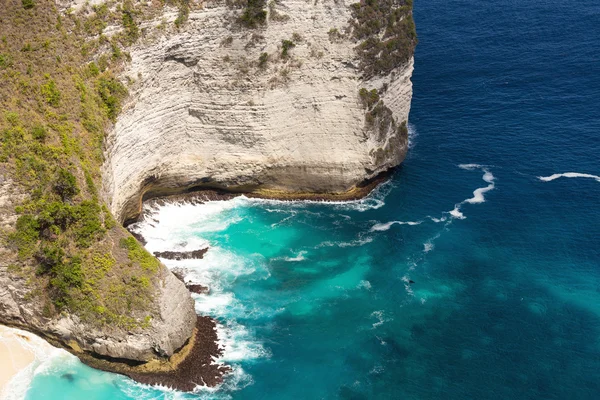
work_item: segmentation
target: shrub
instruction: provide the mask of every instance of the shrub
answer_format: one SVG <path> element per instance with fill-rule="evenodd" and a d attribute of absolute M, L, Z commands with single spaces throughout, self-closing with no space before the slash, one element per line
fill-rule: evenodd
<path fill-rule="evenodd" d="M 133 12 L 127 7 L 123 10 L 122 21 L 125 30 L 127 41 L 130 44 L 134 43 L 139 37 L 139 29 L 133 17 Z"/>
<path fill-rule="evenodd" d="M 10 56 L 6 54 L 0 54 L 0 68 L 7 68 L 12 66 L 12 61 Z"/>
<path fill-rule="evenodd" d="M 36 257 L 39 266 L 38 271 L 39 274 L 50 273 L 56 267 L 62 264 L 65 253 L 63 249 L 59 245 L 55 244 L 47 244 L 41 248 L 36 255 Z"/>
<path fill-rule="evenodd" d="M 364 88 L 361 88 L 359 92 L 359 96 L 363 104 L 363 106 L 369 109 L 373 107 L 379 100 L 379 97 L 377 89 L 373 89 L 370 91 Z"/>
<path fill-rule="evenodd" d="M 99 78 L 97 85 L 97 90 L 102 100 L 109 118 L 113 121 L 115 121 L 118 114 L 121 110 L 121 101 L 127 94 L 127 90 L 123 84 L 113 77 L 107 76 L 103 76 Z"/>
<path fill-rule="evenodd" d="M 79 190 L 75 176 L 70 172 L 62 167 L 58 172 L 54 188 L 55 193 L 59 195 L 63 201 L 70 199 L 79 193 Z"/>
<path fill-rule="evenodd" d="M 266 21 L 267 13 L 264 9 L 266 4 L 266 0 L 247 0 L 245 8 L 242 14 L 239 19 L 239 22 L 249 28 L 255 28 L 261 25 L 264 25 Z"/>
<path fill-rule="evenodd" d="M 289 56 L 289 50 L 294 47 L 295 47 L 295 45 L 292 41 L 288 40 L 282 40 L 282 51 L 281 56 L 285 58 Z"/>
<path fill-rule="evenodd" d="M 8 111 L 10 112 L 8 112 L 5 113 L 5 117 L 8 122 L 9 122 L 11 126 L 15 127 L 19 125 L 20 123 L 19 116 L 17 113 Z"/>
<path fill-rule="evenodd" d="M 117 60 L 121 58 L 122 54 L 122 52 L 118 44 L 117 44 L 115 40 L 111 41 L 111 50 L 112 54 L 111 56 L 112 60 Z"/>
<path fill-rule="evenodd" d="M 41 87 L 42 94 L 45 98 L 46 102 L 50 105 L 54 107 L 58 107 L 60 102 L 61 96 L 60 92 L 54 80 L 49 79 L 47 83 L 43 84 Z"/>
<path fill-rule="evenodd" d="M 95 62 L 91 62 L 88 64 L 87 71 L 88 75 L 94 77 L 99 75 L 100 74 L 100 70 L 98 66 Z"/>
<path fill-rule="evenodd" d="M 344 37 L 345 36 L 341 34 L 337 28 L 331 28 L 328 32 L 328 34 L 330 42 L 337 42 L 341 41 Z"/>
<path fill-rule="evenodd" d="M 16 162 L 16 175 L 24 186 L 31 186 L 35 185 L 35 182 L 42 182 L 46 180 L 47 174 L 47 163 L 43 158 L 31 153 L 22 153 L 17 155 Z"/>
<path fill-rule="evenodd" d="M 34 139 L 41 142 L 44 142 L 48 134 L 48 133 L 45 127 L 40 125 L 35 125 L 31 130 L 31 134 Z"/>
<path fill-rule="evenodd" d="M 32 0 L 22 0 L 22 5 L 24 9 L 32 9 L 35 5 L 34 1 Z"/>
<path fill-rule="evenodd" d="M 9 243 L 17 248 L 19 257 L 23 259 L 33 255 L 39 239 L 39 223 L 32 215 L 21 215 L 17 220 L 16 227 L 16 231 L 9 235 Z"/>
<path fill-rule="evenodd" d="M 56 227 L 63 231 L 65 231 L 77 218 L 74 212 L 73 207 L 65 203 L 56 201 L 48 204 L 41 209 L 38 214 L 39 231 L 52 230 L 52 227 Z"/>
<path fill-rule="evenodd" d="M 104 215 L 104 224 L 105 228 L 109 230 L 115 227 L 117 224 L 115 220 L 110 213 L 108 209 L 104 204 L 102 208 Z"/>
<path fill-rule="evenodd" d="M 356 48 L 361 61 L 361 68 L 367 77 L 388 73 L 408 61 L 413 54 L 417 41 L 415 26 L 412 16 L 412 0 L 406 0 L 398 2 L 394 0 L 361 0 L 360 3 L 355 3 L 351 5 L 352 18 L 350 22 L 353 29 L 353 35 L 356 40 L 363 40 Z"/>
<path fill-rule="evenodd" d="M 105 53 L 98 58 L 98 70 L 99 68 L 100 72 L 104 72 L 108 67 L 109 63 L 108 61 L 108 57 Z"/>
<path fill-rule="evenodd" d="M 403 121 L 398 128 L 398 132 L 399 136 L 404 137 L 408 137 L 408 131 L 407 122 L 405 121 Z"/>
<path fill-rule="evenodd" d="M 66 263 L 60 262 L 55 265 L 50 272 L 52 276 L 50 280 L 50 294 L 53 300 L 54 305 L 60 310 L 70 306 L 73 302 L 70 295 L 70 288 L 80 288 L 84 282 L 84 276 L 82 266 L 82 262 L 80 257 L 75 256 Z"/>
<path fill-rule="evenodd" d="M 185 6 L 181 6 L 179 10 L 178 15 L 174 22 L 175 26 L 179 28 L 188 20 L 189 16 L 189 6 L 186 4 Z"/>
<path fill-rule="evenodd" d="M 260 68 L 265 68 L 269 58 L 268 53 L 264 52 L 259 56 L 259 62 L 258 64 Z"/>
<path fill-rule="evenodd" d="M 79 247 L 89 247 L 98 236 L 102 235 L 105 231 L 100 217 L 102 209 L 96 202 L 90 201 L 84 201 L 73 210 L 77 221 L 73 230 L 76 242 Z"/>
<path fill-rule="evenodd" d="M 131 261 L 136 262 L 144 269 L 153 271 L 157 271 L 160 267 L 160 263 L 157 258 L 156 258 L 146 251 L 136 240 L 136 239 L 130 236 L 131 237 L 124 238 L 120 240 L 120 246 L 128 250 L 128 256 Z"/>

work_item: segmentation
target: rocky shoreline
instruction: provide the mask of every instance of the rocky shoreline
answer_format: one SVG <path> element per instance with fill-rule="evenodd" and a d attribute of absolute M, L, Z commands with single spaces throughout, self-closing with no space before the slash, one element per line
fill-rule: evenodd
<path fill-rule="evenodd" d="M 192 391 L 198 386 L 216 386 L 223 382 L 224 377 L 231 371 L 231 367 L 215 363 L 214 360 L 223 354 L 223 349 L 219 347 L 216 329 L 217 321 L 208 316 L 198 316 L 193 336 L 185 346 L 174 354 L 168 361 L 157 361 L 135 366 L 112 362 L 88 356 L 79 357 L 87 364 L 95 368 L 123 374 L 143 384 L 160 385 L 187 392 Z M 250 198 L 258 198 L 287 201 L 350 201 L 364 198 L 380 184 L 387 180 L 394 171 L 391 170 L 344 193 L 319 194 L 311 193 L 298 193 L 271 191 L 265 191 L 246 193 L 235 193 L 213 190 L 189 190 L 183 193 L 147 199 L 144 204 L 149 206 L 138 216 L 137 220 L 146 219 L 153 220 L 150 209 L 170 204 L 184 203 L 189 204 L 202 204 L 208 201 L 219 201 L 228 200 L 243 195 Z M 154 256 L 172 260 L 202 259 L 210 248 L 204 248 L 190 251 L 168 251 L 154 252 Z M 171 271 L 187 288 L 191 293 L 208 294 L 211 290 L 205 286 L 185 280 L 186 270 L 182 268 L 176 268 Z M 141 234 L 130 230 L 137 240 L 144 244 L 147 242 Z"/>
<path fill-rule="evenodd" d="M 215 363 L 214 360 L 222 355 L 223 350 L 218 344 L 216 322 L 213 318 L 206 316 L 199 316 L 193 340 L 192 347 L 187 355 L 170 370 L 160 371 L 144 371 L 140 372 L 134 371 L 125 375 L 141 383 L 152 385 L 160 385 L 187 392 L 193 391 L 198 386 L 214 387 L 222 383 L 225 376 L 231 371 L 231 367 Z"/>
<path fill-rule="evenodd" d="M 182 282 L 183 282 L 190 292 L 198 294 L 209 294 L 210 290 L 209 287 L 202 285 L 193 283 L 192 281 L 185 282 L 185 279 L 184 279 L 186 271 L 181 268 L 177 268 L 170 271 Z"/>
<path fill-rule="evenodd" d="M 206 316 L 198 316 L 194 333 L 186 345 L 165 362 L 157 360 L 138 365 L 133 365 L 125 361 L 103 359 L 87 354 L 76 354 L 82 362 L 94 368 L 109 372 L 117 373 L 127 376 L 140 383 L 150 385 L 159 385 L 186 392 L 192 392 L 199 386 L 213 387 L 222 383 L 225 376 L 231 371 L 231 367 L 213 361 L 222 355 L 223 349 L 219 346 L 216 328 L 217 322 L 213 318 Z"/>
<path fill-rule="evenodd" d="M 202 259 L 204 255 L 208 250 L 208 248 L 204 248 L 196 250 L 188 251 L 162 251 L 154 252 L 153 255 L 157 257 L 172 260 L 200 259 Z"/>
<path fill-rule="evenodd" d="M 196 205 L 211 201 L 222 201 L 229 200 L 243 195 L 249 198 L 286 201 L 317 201 L 332 202 L 360 200 L 368 196 L 375 188 L 389 179 L 402 165 L 390 168 L 370 179 L 363 181 L 346 192 L 332 193 L 299 192 L 262 189 L 251 191 L 230 191 L 200 187 L 182 188 L 180 193 L 175 194 L 151 196 L 143 199 L 140 205 L 138 214 L 124 222 L 124 226 L 127 227 L 146 218 L 152 221 L 150 209 L 170 204 L 184 203 Z M 142 235 L 129 229 L 132 235 L 143 244 L 147 243 Z M 145 209 L 144 205 L 150 206 Z"/>

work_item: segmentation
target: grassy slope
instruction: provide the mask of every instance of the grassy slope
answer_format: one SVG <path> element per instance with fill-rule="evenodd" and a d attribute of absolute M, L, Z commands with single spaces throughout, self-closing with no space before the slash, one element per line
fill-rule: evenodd
<path fill-rule="evenodd" d="M 19 216 L 15 232 L 1 232 L 4 245 L 13 251 L 5 256 L 14 260 L 8 271 L 27 279 L 31 298 L 43 303 L 43 314 L 50 317 L 67 310 L 90 322 L 130 328 L 147 325 L 153 313 L 152 300 L 160 264 L 133 240 L 124 229 L 116 224 L 98 196 L 103 139 L 106 131 L 120 110 L 120 103 L 128 91 L 112 74 L 126 55 L 121 49 L 134 41 L 139 33 L 134 21 L 135 14 L 128 9 L 109 12 L 107 7 L 88 17 L 81 15 L 61 16 L 52 0 L 6 0 L 0 13 L 0 154 L 0 173 L 13 179 L 28 196 L 27 200 L 16 209 Z M 92 36 L 112 21 L 124 25 L 123 33 L 111 39 L 101 36 Z"/>
<path fill-rule="evenodd" d="M 11 177 L 29 197 L 16 209 L 20 216 L 15 231 L 1 233 L 1 239 L 11 252 L 0 256 L 14 260 L 9 272 L 27 278 L 31 296 L 43 303 L 44 314 L 49 317 L 65 310 L 99 324 L 110 324 L 130 328 L 147 324 L 153 312 L 150 306 L 159 264 L 115 223 L 98 196 L 105 133 L 118 114 L 128 89 L 114 77 L 123 61 L 127 61 L 126 48 L 144 35 L 139 23 L 162 9 L 166 1 L 180 10 L 175 26 L 183 25 L 189 13 L 188 0 L 156 0 L 151 4 L 127 0 L 94 7 L 87 6 L 79 12 L 61 15 L 53 0 L 5 0 L 0 15 L 0 174 Z M 352 6 L 352 38 L 359 42 L 357 50 L 365 76 L 384 74 L 411 58 L 416 43 L 411 0 L 363 0 Z M 257 28 L 266 23 L 265 0 L 240 2 L 240 24 Z M 376 93 L 360 93 L 370 119 L 388 123 L 384 108 Z M 101 34 L 108 25 L 120 26 L 120 32 L 110 37 Z M 406 130 L 405 123 L 397 128 Z"/>

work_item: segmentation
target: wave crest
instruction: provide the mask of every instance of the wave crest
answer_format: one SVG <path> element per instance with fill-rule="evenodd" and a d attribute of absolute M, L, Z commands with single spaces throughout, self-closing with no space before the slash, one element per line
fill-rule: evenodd
<path fill-rule="evenodd" d="M 554 180 L 562 177 L 569 178 L 587 178 L 594 179 L 598 182 L 600 182 L 600 176 L 584 173 L 570 172 L 566 172 L 568 173 L 564 173 L 554 174 L 546 177 L 538 176 L 538 179 L 545 182 L 553 181 Z"/>
<path fill-rule="evenodd" d="M 383 223 L 378 223 L 372 226 L 370 230 L 371 232 L 378 231 L 385 231 L 389 230 L 392 226 L 396 224 L 401 225 L 407 225 L 412 226 L 421 224 L 424 221 L 389 221 L 391 222 Z"/>
<path fill-rule="evenodd" d="M 454 219 L 465 219 L 466 217 L 461 210 L 461 206 L 466 203 L 471 204 L 477 204 L 485 202 L 485 193 L 495 189 L 495 177 L 486 166 L 478 164 L 460 164 L 459 168 L 471 171 L 474 170 L 481 170 L 484 172 L 482 179 L 489 184 L 485 187 L 477 188 L 473 193 L 473 197 L 466 199 L 455 205 L 454 209 L 448 212 Z"/>

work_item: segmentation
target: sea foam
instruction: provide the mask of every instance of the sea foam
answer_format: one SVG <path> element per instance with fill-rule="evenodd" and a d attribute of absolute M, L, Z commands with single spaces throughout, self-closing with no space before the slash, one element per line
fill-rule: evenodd
<path fill-rule="evenodd" d="M 371 232 L 376 231 L 385 231 L 389 230 L 392 226 L 396 224 L 401 225 L 407 225 L 412 226 L 421 224 L 424 221 L 389 221 L 391 222 L 383 223 L 379 223 L 372 226 L 370 230 Z"/>
<path fill-rule="evenodd" d="M 184 281 L 209 287 L 209 294 L 193 294 L 195 301 L 195 309 L 198 314 L 212 316 L 220 321 L 217 325 L 218 344 L 223 350 L 223 354 L 213 362 L 217 363 L 228 363 L 233 369 L 220 387 L 221 393 L 239 389 L 251 383 L 253 378 L 244 371 L 240 362 L 270 357 L 270 353 L 245 326 L 236 321 L 241 318 L 258 318 L 280 312 L 274 309 L 256 309 L 239 301 L 231 289 L 240 276 L 251 276 L 255 280 L 266 279 L 270 276 L 267 259 L 257 254 L 247 257 L 242 256 L 207 239 L 210 235 L 223 230 L 247 217 L 242 211 L 246 207 L 260 202 L 240 196 L 230 200 L 220 201 L 209 201 L 200 205 L 183 203 L 169 204 L 154 208 L 145 208 L 145 219 L 130 228 L 143 236 L 147 242 L 145 246 L 150 252 L 169 250 L 187 251 L 209 246 L 208 250 L 201 259 L 169 260 L 161 260 L 170 268 L 183 268 L 186 272 Z M 217 388 L 205 388 L 200 381 L 198 389 L 201 395 L 205 393 L 216 394 Z M 306 252 L 301 252 L 287 261 L 300 261 Z M 270 207 L 269 212 L 280 211 L 275 207 Z"/>
<path fill-rule="evenodd" d="M 594 179 L 599 182 L 600 182 L 600 176 L 584 173 L 570 172 L 566 172 L 568 173 L 564 173 L 554 174 L 546 177 L 538 176 L 538 179 L 545 182 L 553 181 L 554 180 L 562 177 L 569 178 L 589 178 Z"/>
<path fill-rule="evenodd" d="M 418 133 L 416 128 L 413 124 L 409 123 L 408 126 L 408 148 L 411 149 L 415 146 L 416 142 L 416 138 L 418 137 Z"/>
<path fill-rule="evenodd" d="M 34 353 L 35 359 L 31 364 L 17 373 L 5 386 L 0 394 L 0 398 L 4 400 L 22 400 L 25 396 L 34 378 L 38 375 L 45 375 L 54 374 L 67 368 L 72 368 L 80 363 L 78 359 L 63 349 L 59 349 L 52 346 L 44 340 L 37 336 L 25 331 L 14 329 L 14 331 L 18 333 L 17 337 L 21 345 Z"/>
<path fill-rule="evenodd" d="M 471 171 L 474 170 L 481 170 L 484 172 L 482 179 L 489 184 L 485 187 L 477 188 L 473 193 L 473 197 L 466 199 L 459 203 L 455 204 L 454 209 L 448 212 L 450 216 L 456 219 L 465 219 L 466 217 L 461 210 L 462 205 L 467 203 L 470 204 L 477 204 L 485 202 L 485 194 L 495 188 L 495 177 L 487 167 L 479 164 L 460 164 L 459 168 Z"/>

